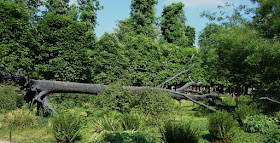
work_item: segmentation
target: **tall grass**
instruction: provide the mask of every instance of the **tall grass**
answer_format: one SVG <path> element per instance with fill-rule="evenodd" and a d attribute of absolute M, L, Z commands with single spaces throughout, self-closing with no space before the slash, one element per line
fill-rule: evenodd
<path fill-rule="evenodd" d="M 10 111 L 4 115 L 3 122 L 10 128 L 15 129 L 13 128 L 19 129 L 27 127 L 36 126 L 37 124 L 37 119 L 35 115 L 28 110 L 19 109 L 15 109 L 17 110 Z"/>

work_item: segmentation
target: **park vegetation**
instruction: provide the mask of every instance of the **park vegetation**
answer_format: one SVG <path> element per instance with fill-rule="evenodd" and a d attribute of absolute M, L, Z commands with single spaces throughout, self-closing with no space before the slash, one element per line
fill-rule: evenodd
<path fill-rule="evenodd" d="M 209 19 L 207 26 L 199 33 L 198 47 L 195 47 L 195 29 L 187 24 L 183 3 L 179 2 L 164 6 L 160 17 L 156 17 L 155 6 L 158 0 L 131 0 L 131 9 L 129 18 L 118 21 L 117 27 L 113 33 L 105 33 L 99 38 L 94 34 L 98 16 L 96 12 L 103 9 L 102 0 L 79 0 L 74 4 L 70 4 L 70 0 L 23 0 L 19 1 L 9 0 L 0 0 L 0 65 L 12 71 L 22 68 L 25 75 L 40 80 L 50 80 L 87 83 L 108 85 L 105 91 L 95 95 L 58 93 L 48 96 L 51 105 L 58 111 L 58 115 L 49 112 L 39 111 L 34 106 L 29 110 L 29 105 L 24 102 L 24 97 L 16 94 L 26 94 L 15 92 L 19 88 L 6 85 L 4 78 L 0 76 L 0 140 L 8 139 L 11 134 L 14 140 L 21 142 L 133 142 L 226 142 L 268 142 L 275 143 L 280 141 L 280 40 L 280 12 L 279 7 L 280 1 L 270 0 L 250 0 L 257 5 L 255 9 L 243 5 L 235 6 L 229 3 L 218 7 L 219 11 L 214 13 L 207 11 L 203 12 L 201 16 Z M 220 106 L 210 106 L 218 112 L 209 111 L 205 106 L 195 105 L 190 101 L 182 101 L 182 106 L 168 94 L 157 90 L 137 92 L 122 87 L 137 86 L 144 86 L 155 87 L 177 74 L 190 61 L 196 64 L 190 71 L 165 84 L 164 88 L 178 88 L 191 81 L 202 82 L 201 87 L 193 87 L 205 93 L 219 93 L 221 101 L 216 101 Z M 234 10 L 227 16 L 223 9 L 229 7 Z M 185 68 L 190 68 L 190 64 Z"/>

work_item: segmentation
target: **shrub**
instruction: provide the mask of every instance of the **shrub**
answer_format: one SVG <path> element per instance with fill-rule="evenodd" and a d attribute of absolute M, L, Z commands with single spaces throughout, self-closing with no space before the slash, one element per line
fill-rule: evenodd
<path fill-rule="evenodd" d="M 191 128 L 190 123 L 190 122 L 183 121 L 167 120 L 166 122 L 165 120 L 163 127 L 159 129 L 162 136 L 162 140 L 165 142 L 170 143 L 186 143 L 184 142 L 197 143 L 199 140 L 199 134 L 197 130 Z"/>
<path fill-rule="evenodd" d="M 63 112 L 56 116 L 55 115 L 51 121 L 50 130 L 50 132 L 53 134 L 57 141 L 73 142 L 80 139 L 81 136 L 80 136 L 79 132 L 82 126 L 82 121 L 80 116 L 75 115 L 75 112 L 71 112 L 67 111 L 69 112 Z"/>
<path fill-rule="evenodd" d="M 92 105 L 90 104 L 95 101 L 95 95 L 86 94 L 70 93 L 58 93 L 54 94 L 51 94 L 50 97 L 50 102 L 59 107 L 56 108 L 61 108 L 61 110 L 63 110 L 71 108 L 75 106 L 79 107 L 83 107 L 88 108 Z"/>
<path fill-rule="evenodd" d="M 244 104 L 240 104 L 240 106 L 239 104 L 237 109 L 236 107 L 234 114 L 235 112 L 235 118 L 238 122 L 241 127 L 245 126 L 244 125 L 244 119 L 245 121 L 246 117 L 256 115 L 259 113 L 257 109 L 255 107 Z"/>
<path fill-rule="evenodd" d="M 3 112 L 13 110 L 17 108 L 17 107 L 21 107 L 22 106 L 24 102 L 23 100 L 23 96 L 18 96 L 16 90 L 15 92 L 16 88 L 12 88 L 14 87 L 4 85 L 0 85 L 0 112 Z"/>
<path fill-rule="evenodd" d="M 278 126 L 280 122 L 280 111 L 279 111 L 274 113 L 274 117 L 278 120 Z"/>
<path fill-rule="evenodd" d="M 166 94 L 159 91 L 150 90 L 142 91 L 133 91 L 118 85 L 115 85 L 108 87 L 104 92 L 99 95 L 96 103 L 99 107 L 104 108 L 108 110 L 116 110 L 122 113 L 128 113 L 132 111 L 138 111 L 147 114 L 149 114 L 157 116 L 164 113 L 171 111 L 175 107 L 174 100 L 170 100 L 170 97 Z"/>
<path fill-rule="evenodd" d="M 273 119 L 261 114 L 259 115 L 249 116 L 244 120 L 245 130 L 245 131 L 253 133 L 258 132 L 264 134 L 271 133 L 272 130 L 275 129 L 276 125 L 274 120 L 273 122 Z"/>
<path fill-rule="evenodd" d="M 280 128 L 278 127 L 279 128 L 273 131 L 273 132 L 269 137 L 267 141 L 267 143 L 279 143 L 280 141 Z"/>
<path fill-rule="evenodd" d="M 117 132 L 104 132 L 102 135 L 101 140 L 97 141 L 99 143 L 105 143 L 103 142 L 112 143 L 151 143 L 155 141 L 149 141 L 152 139 L 148 139 L 146 135 L 140 132 L 134 131 L 119 131 Z"/>
<path fill-rule="evenodd" d="M 141 122 L 141 118 L 139 114 L 137 113 L 129 112 L 131 113 L 127 113 L 123 114 L 123 116 L 121 118 L 122 128 L 123 126 L 124 130 L 138 130 L 140 128 Z"/>
<path fill-rule="evenodd" d="M 9 128 L 18 128 L 16 129 L 27 127 L 36 126 L 37 124 L 36 116 L 28 110 L 18 109 L 11 111 L 7 113 L 4 115 L 3 122 L 7 124 Z"/>
<path fill-rule="evenodd" d="M 228 113 L 224 111 L 219 111 L 221 112 L 213 113 L 213 114 L 209 116 L 209 127 L 208 125 L 209 131 L 210 133 L 213 138 L 217 140 L 221 140 L 226 142 L 230 141 L 233 137 L 235 133 L 235 122 L 232 116 Z"/>

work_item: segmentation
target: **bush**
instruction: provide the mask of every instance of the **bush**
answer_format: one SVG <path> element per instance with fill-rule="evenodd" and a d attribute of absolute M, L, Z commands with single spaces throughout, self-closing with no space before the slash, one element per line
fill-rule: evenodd
<path fill-rule="evenodd" d="M 257 109 L 255 107 L 244 104 L 240 104 L 240 106 L 239 104 L 237 109 L 236 107 L 234 114 L 235 112 L 235 118 L 238 122 L 241 127 L 245 126 L 244 125 L 244 119 L 245 121 L 246 117 L 256 115 L 259 113 Z"/>
<path fill-rule="evenodd" d="M 101 140 L 97 141 L 99 143 L 151 143 L 155 141 L 149 141 L 152 139 L 148 139 L 146 135 L 140 132 L 134 131 L 119 131 L 117 132 L 104 132 L 102 135 Z"/>
<path fill-rule="evenodd" d="M 71 108 L 75 106 L 79 107 L 90 106 L 90 103 L 95 101 L 95 95 L 86 94 L 70 93 L 58 93 L 50 95 L 50 99 L 51 103 L 56 104 L 57 107 L 58 105 L 58 108 L 67 109 Z M 89 105 L 85 105 L 86 102 Z"/>
<path fill-rule="evenodd" d="M 13 110 L 17 108 L 17 107 L 21 107 L 23 104 L 24 103 L 23 96 L 18 96 L 16 91 L 15 90 L 17 89 L 10 86 L 4 85 L 0 85 L 0 112 L 3 112 Z"/>
<path fill-rule="evenodd" d="M 228 113 L 224 111 L 219 111 L 221 112 L 214 113 L 210 116 L 209 117 L 209 124 L 208 128 L 211 135 L 215 140 L 221 140 L 226 142 L 231 141 L 235 133 L 235 122 L 232 116 Z"/>
<path fill-rule="evenodd" d="M 278 120 L 278 125 L 280 125 L 279 122 L 280 124 L 280 111 L 274 113 L 274 117 Z"/>
<path fill-rule="evenodd" d="M 278 129 L 274 130 L 272 134 L 271 133 L 271 137 L 270 135 L 267 141 L 267 143 L 279 143 L 280 141 L 280 129 L 278 126 Z"/>
<path fill-rule="evenodd" d="M 249 116 L 244 120 L 245 130 L 245 131 L 253 133 L 258 132 L 264 134 L 271 133 L 274 128 L 275 130 L 276 126 L 275 121 L 273 119 L 261 114 L 259 115 Z"/>
<path fill-rule="evenodd" d="M 191 128 L 190 123 L 190 122 L 183 121 L 167 120 L 166 122 L 165 120 L 163 127 L 159 129 L 162 136 L 162 140 L 165 142 L 170 143 L 186 143 L 184 142 L 197 143 L 199 140 L 199 134 L 197 130 Z"/>
<path fill-rule="evenodd" d="M 142 91 L 132 91 L 121 86 L 117 85 L 113 85 L 113 86 L 108 87 L 104 92 L 97 96 L 98 98 L 96 104 L 101 108 L 105 108 L 108 110 L 116 110 L 122 113 L 128 113 L 132 111 L 138 111 L 147 114 L 149 114 L 157 116 L 161 114 L 166 113 L 170 111 L 175 108 L 174 100 L 170 100 L 170 97 L 166 94 L 159 91 L 150 90 Z"/>
<path fill-rule="evenodd" d="M 82 126 L 82 121 L 80 116 L 75 115 L 75 112 L 71 112 L 67 111 L 69 112 L 63 112 L 56 116 L 55 115 L 51 121 L 50 132 L 53 134 L 57 141 L 73 142 L 80 139 L 81 136 L 80 136 L 79 132 Z"/>
<path fill-rule="evenodd" d="M 11 111 L 5 114 L 3 120 L 3 122 L 7 124 L 9 128 L 16 128 L 18 129 L 26 127 L 36 126 L 37 124 L 36 116 L 28 110 L 18 109 Z"/>
<path fill-rule="evenodd" d="M 122 128 L 123 126 L 124 130 L 138 130 L 140 128 L 141 124 L 141 118 L 139 114 L 137 113 L 129 112 L 131 113 L 127 113 L 123 114 L 123 116 L 121 118 Z"/>

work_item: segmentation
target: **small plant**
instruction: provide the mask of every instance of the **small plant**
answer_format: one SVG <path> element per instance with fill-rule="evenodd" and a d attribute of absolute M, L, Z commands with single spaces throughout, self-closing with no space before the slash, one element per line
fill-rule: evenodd
<path fill-rule="evenodd" d="M 104 132 L 102 135 L 101 139 L 98 141 L 96 142 L 101 143 L 105 143 L 103 142 L 112 143 L 152 143 L 155 141 L 151 141 L 146 137 L 148 136 L 140 132 L 134 131 L 118 131 L 116 132 Z"/>
<path fill-rule="evenodd" d="M 98 120 L 96 124 L 95 125 L 95 132 L 98 132 L 99 133 L 103 131 L 119 131 L 123 130 L 119 121 L 119 120 L 112 118 L 107 117 L 107 115 L 104 115 L 104 118 L 102 120 Z"/>
<path fill-rule="evenodd" d="M 4 119 L 3 117 L 3 122 L 7 124 L 9 128 L 18 128 L 16 129 L 27 127 L 36 126 L 37 124 L 36 116 L 29 111 L 30 110 L 17 109 L 12 111 L 11 111 L 5 114 Z"/>
<path fill-rule="evenodd" d="M 52 133 L 58 142 L 73 142 L 80 139 L 81 136 L 80 136 L 79 132 L 82 126 L 82 121 L 80 117 L 76 115 L 75 116 L 75 112 L 63 112 L 58 115 L 53 117 L 50 124 L 51 133 Z"/>
<path fill-rule="evenodd" d="M 261 114 L 259 115 L 249 116 L 245 119 L 244 123 L 245 127 L 245 131 L 253 133 L 258 132 L 264 134 L 270 133 L 272 130 L 276 128 L 276 125 L 274 120 L 273 119 Z"/>
<path fill-rule="evenodd" d="M 280 124 L 280 111 L 277 112 L 276 113 L 275 111 L 274 116 L 278 122 L 277 123 L 279 126 Z"/>
<path fill-rule="evenodd" d="M 163 127 L 159 129 L 162 136 L 162 140 L 167 143 L 186 143 L 184 142 L 197 143 L 199 140 L 199 134 L 197 130 L 191 128 L 190 122 L 183 121 L 167 120 L 166 122 L 165 120 Z"/>
<path fill-rule="evenodd" d="M 259 113 L 257 109 L 255 107 L 244 104 L 240 104 L 238 107 L 238 108 L 235 109 L 235 117 L 239 124 L 239 126 L 243 127 L 244 125 L 244 119 L 245 121 L 246 117 L 256 115 Z"/>
<path fill-rule="evenodd" d="M 233 117 L 228 113 L 224 111 L 219 112 L 215 113 L 210 116 L 209 117 L 209 131 L 211 135 L 215 140 L 220 141 L 227 142 L 231 141 L 235 133 L 235 129 L 236 129 L 235 123 Z"/>
<path fill-rule="evenodd" d="M 279 128 L 273 131 L 273 132 L 269 137 L 267 141 L 267 143 L 279 143 L 280 141 L 280 128 L 278 127 Z"/>
<path fill-rule="evenodd" d="M 130 112 L 131 113 L 127 113 L 123 114 L 123 116 L 121 118 L 122 128 L 123 126 L 124 130 L 138 130 L 141 124 L 141 119 L 140 115 L 136 113 Z"/>

